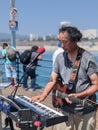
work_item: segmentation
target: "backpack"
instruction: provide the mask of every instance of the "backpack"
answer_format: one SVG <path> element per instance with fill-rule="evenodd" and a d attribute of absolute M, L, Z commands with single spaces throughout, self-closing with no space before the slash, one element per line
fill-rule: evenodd
<path fill-rule="evenodd" d="M 16 51 L 13 47 L 9 46 L 7 48 L 6 46 L 7 55 L 9 60 L 13 62 L 14 61 L 16 60 Z"/>
<path fill-rule="evenodd" d="M 19 58 L 20 56 L 20 59 L 21 63 L 26 64 L 26 65 L 30 63 L 31 55 L 32 54 L 31 50 L 25 50 L 25 51 L 21 53 L 23 54 L 20 54 Z"/>

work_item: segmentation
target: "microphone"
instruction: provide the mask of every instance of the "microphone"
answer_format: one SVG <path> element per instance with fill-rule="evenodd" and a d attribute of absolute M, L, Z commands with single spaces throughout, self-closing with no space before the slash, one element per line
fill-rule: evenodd
<path fill-rule="evenodd" d="M 39 47 L 37 51 L 40 55 L 41 54 L 45 52 L 45 48 L 43 47 Z"/>

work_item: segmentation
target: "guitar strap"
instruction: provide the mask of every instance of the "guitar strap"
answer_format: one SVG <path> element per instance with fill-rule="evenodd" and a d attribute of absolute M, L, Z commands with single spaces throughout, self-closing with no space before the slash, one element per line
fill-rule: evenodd
<path fill-rule="evenodd" d="M 68 89 L 71 90 L 73 88 L 75 81 L 79 68 L 82 56 L 82 55 L 84 51 L 84 49 L 80 48 L 79 47 L 78 53 L 76 59 L 72 68 L 72 70 L 70 78 L 68 85 Z"/>

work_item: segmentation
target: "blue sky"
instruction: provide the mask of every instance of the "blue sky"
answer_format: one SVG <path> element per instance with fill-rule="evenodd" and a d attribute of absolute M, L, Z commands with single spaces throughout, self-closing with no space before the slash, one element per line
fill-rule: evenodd
<path fill-rule="evenodd" d="M 59 26 L 61 21 L 67 21 L 71 22 L 71 25 L 75 26 L 82 30 L 91 29 L 98 29 L 98 0 L 15 0 L 15 6 L 17 9 L 18 10 L 17 19 L 19 23 L 19 28 L 17 32 L 15 33 L 20 34 L 27 34 L 27 35 L 31 33 L 41 35 L 41 36 L 49 34 L 57 34 Z M 10 9 L 10 0 L 0 0 L 0 33 L 10 33 L 8 22 L 10 19 L 10 13 L 9 15 Z"/>

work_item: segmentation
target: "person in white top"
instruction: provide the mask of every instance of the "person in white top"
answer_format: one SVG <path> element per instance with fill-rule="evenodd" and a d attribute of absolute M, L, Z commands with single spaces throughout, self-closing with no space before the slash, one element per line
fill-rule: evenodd
<path fill-rule="evenodd" d="M 55 50 L 54 54 L 53 52 L 52 62 L 53 60 L 53 66 L 55 61 L 55 60 L 58 54 L 62 53 L 63 51 L 64 53 L 64 50 L 61 45 L 61 44 L 60 40 L 57 44 L 58 48 L 59 49 Z"/>

